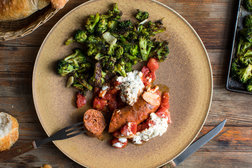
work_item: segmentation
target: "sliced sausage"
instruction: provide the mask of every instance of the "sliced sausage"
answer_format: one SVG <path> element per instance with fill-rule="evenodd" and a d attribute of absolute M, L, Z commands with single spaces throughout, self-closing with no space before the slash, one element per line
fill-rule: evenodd
<path fill-rule="evenodd" d="M 104 130 L 106 125 L 104 116 L 103 115 L 100 111 L 92 109 L 87 110 L 84 114 L 83 121 L 84 121 L 84 125 L 87 130 L 94 135 L 98 137 L 99 136 L 101 135 Z"/>
<path fill-rule="evenodd" d="M 150 104 L 147 102 L 140 96 L 137 102 L 132 106 L 127 106 L 119 110 L 115 110 L 112 115 L 109 127 L 109 132 L 111 133 L 119 129 L 123 126 L 128 122 L 135 122 L 138 124 L 142 122 L 148 118 L 149 114 L 156 111 L 160 105 L 161 101 L 161 96 L 159 91 L 153 94 L 157 94 L 157 103 L 154 105 Z"/>

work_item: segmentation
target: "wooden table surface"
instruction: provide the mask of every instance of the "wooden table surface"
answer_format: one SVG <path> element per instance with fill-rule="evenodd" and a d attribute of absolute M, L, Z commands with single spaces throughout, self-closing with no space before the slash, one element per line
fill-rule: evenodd
<path fill-rule="evenodd" d="M 209 54 L 213 71 L 214 83 L 214 89 L 212 105 L 210 112 L 205 125 L 201 133 L 201 135 L 208 131 L 224 119 L 227 119 L 227 124 L 223 131 L 216 137 L 187 159 L 178 167 L 195 168 L 207 168 L 216 167 L 220 168 L 231 167 L 252 167 L 252 96 L 248 95 L 231 92 L 225 89 L 225 84 L 231 46 L 235 18 L 237 5 L 237 0 L 159 0 L 174 9 L 187 19 L 190 24 L 194 27 L 203 41 Z M 86 0 L 71 0 L 64 9 L 59 12 L 49 21 L 30 35 L 19 39 L 0 43 L 0 111 L 6 111 L 18 118 L 20 125 L 20 137 L 17 145 L 37 139 L 47 137 L 39 122 L 34 108 L 32 96 L 32 74 L 34 62 L 41 43 L 47 34 L 56 22 L 69 11 Z M 0 164 L 0 168 L 18 168 L 39 167 L 43 164 L 49 163 L 55 168 L 77 168 L 81 166 L 72 161 L 63 154 L 51 143 L 31 152 L 22 155 L 12 160 Z"/>

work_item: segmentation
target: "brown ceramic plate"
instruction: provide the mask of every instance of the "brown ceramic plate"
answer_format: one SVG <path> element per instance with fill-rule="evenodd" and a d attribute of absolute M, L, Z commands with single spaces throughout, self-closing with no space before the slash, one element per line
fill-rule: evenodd
<path fill-rule="evenodd" d="M 140 1 L 130 0 L 121 1 L 117 0 L 99 0 L 95 1 L 90 1 L 81 5 L 70 12 L 57 23 L 50 32 L 44 41 L 41 47 L 35 64 L 33 76 L 33 94 L 35 106 L 38 116 L 43 127 L 47 134 L 50 135 L 61 128 L 81 120 L 83 114 L 86 109 L 77 109 L 74 104 L 73 100 L 76 92 L 72 89 L 65 88 L 65 79 L 57 75 L 54 69 L 56 61 L 71 53 L 71 47 L 62 45 L 74 30 L 81 27 L 84 19 L 87 15 L 105 11 L 111 3 L 117 2 L 120 8 L 123 12 L 123 19 L 128 19 L 132 17 L 132 13 L 137 9 L 149 11 L 151 20 L 156 20 L 164 17 L 164 24 L 167 28 L 166 32 L 159 36 L 162 39 L 169 41 L 170 53 L 168 59 L 164 62 L 160 64 L 160 68 L 157 73 L 157 79 L 156 83 L 165 84 L 170 88 L 170 109 L 173 122 L 164 135 L 153 139 L 141 146 L 130 144 L 125 148 L 120 150 L 111 147 L 108 140 L 103 141 L 83 135 L 69 139 L 55 142 L 55 144 L 63 153 L 76 162 L 84 166 L 109 168 L 118 167 L 156 167 L 165 164 L 184 150 L 192 142 L 199 132 L 205 122 L 211 102 L 212 94 L 212 74 L 209 59 L 205 47 L 197 34 L 187 21 L 172 9 L 156 1 L 144 0 Z"/>

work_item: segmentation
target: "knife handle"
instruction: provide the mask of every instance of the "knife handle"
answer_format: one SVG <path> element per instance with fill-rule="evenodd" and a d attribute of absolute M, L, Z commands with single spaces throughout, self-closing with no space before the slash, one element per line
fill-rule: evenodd
<path fill-rule="evenodd" d="M 36 146 L 34 142 L 35 141 L 27 143 L 20 145 L 22 146 L 18 146 L 14 148 L 9 149 L 11 150 L 4 151 L 0 153 L 0 162 L 4 161 L 9 160 L 17 156 L 27 152 L 33 149 L 36 149 Z"/>
<path fill-rule="evenodd" d="M 172 168 L 176 167 L 176 165 L 174 161 L 170 161 L 170 162 L 160 168 Z"/>

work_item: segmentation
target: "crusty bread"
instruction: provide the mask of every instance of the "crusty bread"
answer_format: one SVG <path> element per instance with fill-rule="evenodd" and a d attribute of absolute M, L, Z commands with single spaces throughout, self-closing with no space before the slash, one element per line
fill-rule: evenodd
<path fill-rule="evenodd" d="M 1 0 L 0 3 L 0 19 L 1 21 L 12 20 L 17 20 L 22 19 L 29 16 L 35 12 L 49 5 L 50 1 L 51 0 Z"/>
<path fill-rule="evenodd" d="M 2 112 L 0 112 L 0 134 L 1 132 L 0 139 L 0 151 L 4 151 L 5 150 L 10 149 L 10 147 L 18 140 L 19 134 L 19 130 L 18 132 L 19 126 L 17 119 L 6 113 Z"/>
<path fill-rule="evenodd" d="M 68 0 L 0 0 L 0 21 L 18 20 L 21 19 L 25 18 L 29 16 L 35 12 L 47 6 L 52 2 L 52 6 L 57 9 L 62 9 Z"/>
<path fill-rule="evenodd" d="M 52 4 L 52 5 L 55 9 L 59 9 L 63 8 L 68 1 L 69 0 L 51 0 Z"/>

